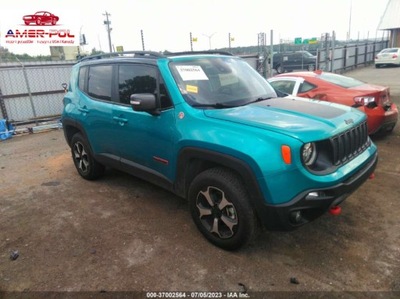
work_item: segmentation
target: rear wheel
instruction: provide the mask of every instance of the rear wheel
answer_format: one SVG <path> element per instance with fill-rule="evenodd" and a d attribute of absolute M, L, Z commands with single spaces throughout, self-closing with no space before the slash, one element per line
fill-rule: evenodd
<path fill-rule="evenodd" d="M 87 142 L 84 137 L 80 133 L 76 133 L 72 138 L 71 143 L 71 152 L 74 163 L 77 170 L 80 175 L 84 178 L 88 180 L 93 180 L 99 177 L 104 173 L 105 167 L 101 164 L 97 162 L 94 158 L 90 148 Z"/>
<path fill-rule="evenodd" d="M 36 21 L 37 26 L 38 25 L 41 25 L 41 18 L 38 18 Z"/>
<path fill-rule="evenodd" d="M 315 65 L 313 64 L 309 64 L 307 70 L 310 71 L 314 71 L 315 69 Z"/>
<path fill-rule="evenodd" d="M 284 73 L 284 69 L 282 65 L 278 65 L 276 68 L 277 73 L 279 74 Z"/>
<path fill-rule="evenodd" d="M 196 225 L 202 234 L 212 243 L 217 246 L 227 250 L 234 250 L 247 244 L 255 237 L 257 231 L 258 225 L 255 213 L 250 203 L 248 195 L 240 178 L 232 172 L 223 168 L 212 168 L 201 173 L 195 178 L 190 187 L 189 192 L 189 204 L 192 217 Z"/>

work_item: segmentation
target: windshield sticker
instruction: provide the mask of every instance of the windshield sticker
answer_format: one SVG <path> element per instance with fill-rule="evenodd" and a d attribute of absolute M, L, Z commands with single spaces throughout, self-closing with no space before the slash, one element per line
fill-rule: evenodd
<path fill-rule="evenodd" d="M 177 65 L 176 67 L 183 81 L 200 80 L 209 80 L 207 76 L 204 72 L 201 66 L 191 65 Z"/>
<path fill-rule="evenodd" d="M 186 85 L 186 91 L 190 93 L 196 93 L 197 95 L 198 91 L 198 87 L 196 86 L 190 85 Z"/>
<path fill-rule="evenodd" d="M 220 85 L 223 86 L 235 84 L 239 82 L 239 81 L 238 77 L 232 74 L 219 74 Z"/>

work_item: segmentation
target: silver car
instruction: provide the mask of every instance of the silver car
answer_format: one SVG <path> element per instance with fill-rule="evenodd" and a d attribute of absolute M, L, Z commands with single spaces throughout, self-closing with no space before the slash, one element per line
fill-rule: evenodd
<path fill-rule="evenodd" d="M 400 48 L 388 48 L 381 50 L 375 57 L 375 66 L 376 68 L 380 67 L 384 65 L 395 65 L 399 66 L 400 64 Z"/>

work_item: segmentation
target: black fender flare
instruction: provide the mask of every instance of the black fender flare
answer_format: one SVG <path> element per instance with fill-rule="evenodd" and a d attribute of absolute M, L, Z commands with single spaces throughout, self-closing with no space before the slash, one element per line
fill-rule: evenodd
<path fill-rule="evenodd" d="M 182 197 L 187 198 L 188 190 L 191 182 L 197 174 L 209 168 L 219 166 L 225 167 L 234 171 L 240 176 L 244 183 L 249 196 L 257 213 L 258 208 L 264 204 L 264 198 L 257 181 L 257 177 L 250 165 L 238 158 L 230 155 L 206 149 L 191 147 L 186 147 L 180 151 L 177 163 L 176 178 L 174 186 L 175 193 Z"/>

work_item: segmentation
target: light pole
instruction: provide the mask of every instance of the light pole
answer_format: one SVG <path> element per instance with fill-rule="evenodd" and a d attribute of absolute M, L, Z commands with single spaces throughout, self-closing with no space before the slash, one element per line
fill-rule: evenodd
<path fill-rule="evenodd" d="M 349 26 L 347 40 L 350 40 L 351 34 L 351 26 L 352 10 L 352 0 L 350 0 L 350 5 L 349 20 Z"/>

